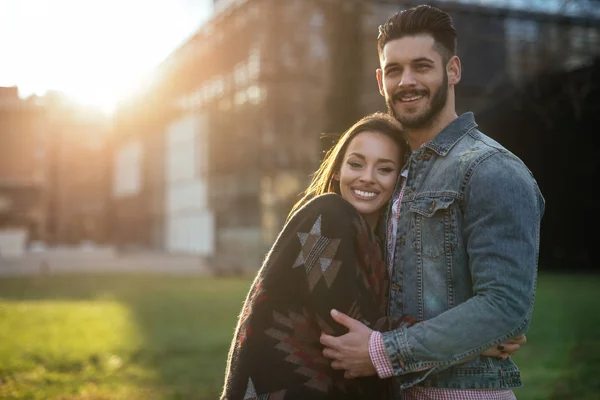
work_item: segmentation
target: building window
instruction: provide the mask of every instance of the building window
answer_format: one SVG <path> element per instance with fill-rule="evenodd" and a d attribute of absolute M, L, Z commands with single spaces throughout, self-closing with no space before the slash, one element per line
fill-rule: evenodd
<path fill-rule="evenodd" d="M 254 86 L 250 86 L 247 90 L 247 97 L 250 103 L 254 104 L 258 104 L 263 100 L 262 96 L 263 98 L 262 92 L 260 87 L 256 85 L 252 85 Z"/>
<path fill-rule="evenodd" d="M 239 87 L 247 85 L 248 81 L 248 71 L 246 63 L 240 63 L 235 66 L 234 71 L 234 81 L 236 86 Z"/>
<path fill-rule="evenodd" d="M 113 181 L 113 193 L 115 197 L 121 197 L 138 194 L 141 189 L 142 147 L 140 141 L 135 141 L 127 144 L 118 149 L 116 153 L 114 174 Z"/>
<path fill-rule="evenodd" d="M 250 80 L 255 80 L 258 78 L 260 71 L 260 48 L 254 48 L 250 50 L 248 60 L 247 66 L 248 72 L 248 76 Z"/>
<path fill-rule="evenodd" d="M 234 96 L 234 103 L 236 106 L 240 106 L 246 103 L 248 99 L 247 96 L 247 94 L 245 90 L 239 90 L 241 91 L 237 91 Z"/>

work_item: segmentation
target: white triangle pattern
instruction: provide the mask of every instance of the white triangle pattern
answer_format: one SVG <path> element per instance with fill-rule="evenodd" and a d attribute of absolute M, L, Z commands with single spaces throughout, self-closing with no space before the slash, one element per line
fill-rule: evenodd
<path fill-rule="evenodd" d="M 254 385 L 251 378 L 249 378 L 248 384 L 246 392 L 244 396 L 244 400 L 253 400 L 257 398 L 258 397 L 255 390 Z"/>
<path fill-rule="evenodd" d="M 331 259 L 324 258 L 320 258 L 320 262 L 321 270 L 323 273 L 327 271 L 327 268 L 331 265 L 332 261 Z"/>
<path fill-rule="evenodd" d="M 319 215 L 317 219 L 313 225 L 310 233 L 314 235 L 321 235 L 321 215 Z"/>

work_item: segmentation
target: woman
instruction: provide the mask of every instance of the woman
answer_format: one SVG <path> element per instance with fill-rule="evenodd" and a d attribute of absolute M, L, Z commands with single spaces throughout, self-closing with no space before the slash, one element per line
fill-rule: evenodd
<path fill-rule="evenodd" d="M 322 331 L 331 335 L 345 334 L 345 328 L 334 322 L 329 313 L 331 309 L 337 309 L 380 331 L 412 323 L 408 317 L 392 321 L 385 316 L 389 279 L 380 244 L 375 234 L 380 216 L 391 197 L 408 148 L 403 138 L 399 123 L 388 114 L 374 113 L 361 119 L 345 132 L 326 156 L 301 200 L 295 205 L 283 229 L 266 258 L 251 287 L 241 312 L 228 357 L 224 389 L 220 400 L 272 399 L 385 399 L 388 393 L 388 381 L 372 377 L 347 380 L 340 371 L 331 369 L 330 361 L 323 356 L 319 336 Z"/>
<path fill-rule="evenodd" d="M 221 398 L 231 400 L 265 397 L 271 399 L 324 399 L 383 398 L 386 386 L 376 378 L 345 380 L 342 373 L 333 370 L 322 353 L 319 338 L 321 331 L 342 334 L 345 329 L 334 322 L 328 313 L 331 308 L 342 309 L 379 329 L 383 329 L 388 279 L 379 244 L 374 233 L 380 213 L 391 197 L 408 147 L 402 138 L 400 124 L 387 114 L 377 113 L 362 118 L 343 134 L 335 146 L 329 151 L 301 200 L 297 203 L 253 283 L 242 310 L 229 354 L 224 391 Z"/>

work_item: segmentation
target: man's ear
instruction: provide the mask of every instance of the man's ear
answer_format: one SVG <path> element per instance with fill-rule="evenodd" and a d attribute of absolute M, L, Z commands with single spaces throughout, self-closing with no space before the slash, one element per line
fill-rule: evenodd
<path fill-rule="evenodd" d="M 379 67 L 376 71 L 376 76 L 378 84 L 379 91 L 381 95 L 385 97 L 385 94 L 383 86 L 383 72 Z"/>
<path fill-rule="evenodd" d="M 447 69 L 448 83 L 450 85 L 456 85 L 460 82 L 461 78 L 461 64 L 460 60 L 457 56 L 453 56 L 449 61 L 446 68 Z"/>

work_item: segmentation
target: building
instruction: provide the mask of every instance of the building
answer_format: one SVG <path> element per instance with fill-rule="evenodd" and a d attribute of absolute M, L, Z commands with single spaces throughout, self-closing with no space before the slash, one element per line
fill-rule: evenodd
<path fill-rule="evenodd" d="M 219 13 L 229 7 L 233 6 L 239 0 L 214 0 L 212 1 L 213 7 L 213 12 L 215 13 Z"/>
<path fill-rule="evenodd" d="M 45 133 L 47 137 L 46 176 L 48 187 L 46 193 L 47 220 L 46 231 L 46 243 L 51 244 L 77 244 L 85 242 L 104 244 L 108 241 L 109 192 L 110 176 L 110 155 L 108 145 L 110 127 L 108 118 L 102 114 L 70 105 L 61 99 L 58 93 L 49 93 L 43 98 L 45 114 Z"/>
<path fill-rule="evenodd" d="M 378 64 L 376 48 L 377 26 L 395 12 L 421 1 L 264 0 L 214 1 L 215 15 L 163 62 L 155 82 L 143 95 L 120 108 L 115 127 L 114 202 L 115 206 L 114 233 L 122 246 L 145 246 L 169 251 L 193 253 L 211 260 L 214 266 L 229 269 L 257 269 L 268 248 L 272 244 L 289 211 L 332 141 L 321 137 L 323 133 L 338 134 L 363 115 L 386 108 L 373 76 Z M 462 1 L 429 1 L 454 15 L 460 36 L 459 54 L 465 66 L 457 100 L 458 111 L 484 110 L 499 104 L 491 94 L 508 85 L 518 88 L 530 78 L 548 71 L 570 69 L 589 62 L 599 51 L 600 14 L 587 8 L 588 1 L 520 2 Z"/>
<path fill-rule="evenodd" d="M 129 159 L 115 162 L 115 183 L 123 180 L 129 164 L 137 171 L 128 192 L 120 189 L 114 193 L 117 212 L 116 221 L 122 245 L 146 245 L 171 251 L 191 252 L 213 259 L 219 264 L 234 268 L 259 265 L 266 249 L 277 233 L 297 195 L 308 182 L 308 176 L 319 162 L 320 134 L 326 130 L 323 110 L 327 107 L 330 79 L 328 60 L 325 51 L 325 10 L 317 4 L 310 6 L 298 1 L 291 7 L 273 1 L 236 2 L 218 13 L 168 59 L 158 72 L 162 78 L 138 103 L 120 108 L 115 128 L 117 160 Z M 292 27 L 281 32 L 281 19 L 288 19 Z M 311 35 L 305 35 L 305 26 L 311 26 Z M 130 152 L 140 156 L 121 156 Z M 141 150 L 126 150 L 132 146 Z"/>
<path fill-rule="evenodd" d="M 110 163 L 107 157 L 108 122 L 106 118 L 67 104 L 58 93 L 50 93 L 43 97 L 33 96 L 23 100 L 19 95 L 17 87 L 0 88 L 0 225 L 1 241 L 12 243 L 10 252 L 16 255 L 23 253 L 31 242 L 39 242 L 47 245 L 76 244 L 83 242 L 106 243 L 108 230 L 108 175 Z M 4 247 L 0 244 L 0 254 Z"/>
<path fill-rule="evenodd" d="M 18 87 L 0 87 L 0 229 L 7 239 L 9 234 L 19 243 L 18 248 L 13 248 L 10 252 L 20 253 L 27 242 L 34 240 L 43 240 L 45 236 L 46 217 L 45 202 L 45 190 L 47 186 L 44 166 L 46 146 L 46 141 L 43 132 L 43 111 L 34 98 L 26 100 L 19 98 Z M 0 256 L 9 250 L 0 246 Z"/>

